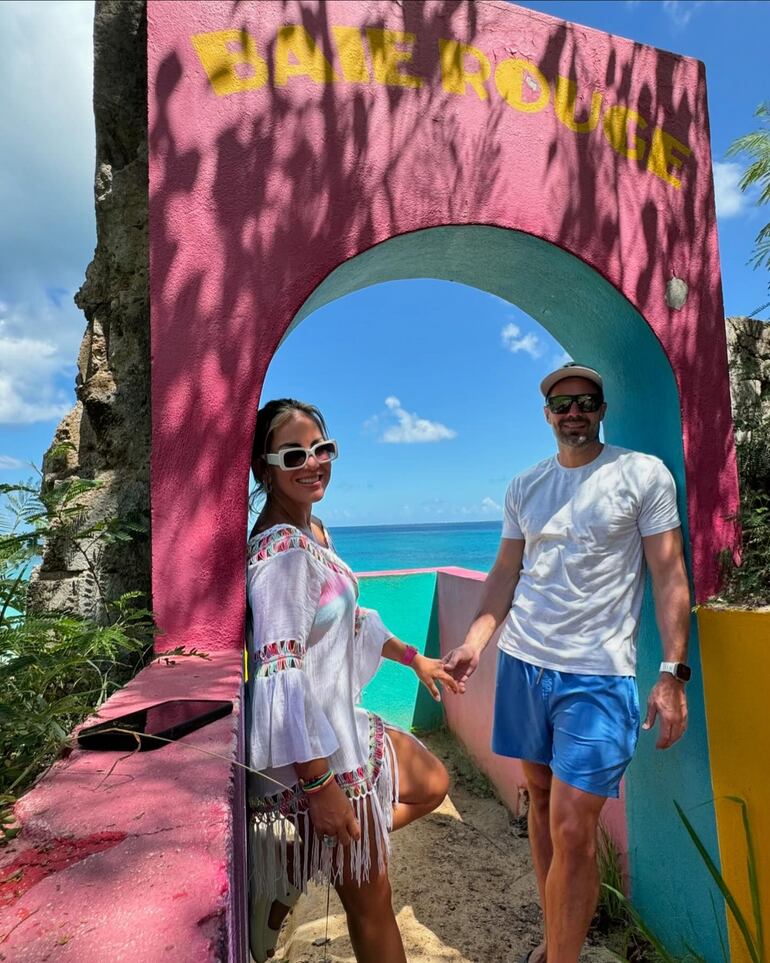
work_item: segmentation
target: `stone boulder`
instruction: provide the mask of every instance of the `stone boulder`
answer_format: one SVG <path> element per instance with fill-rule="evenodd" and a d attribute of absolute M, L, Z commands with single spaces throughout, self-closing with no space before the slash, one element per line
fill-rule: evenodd
<path fill-rule="evenodd" d="M 48 490 L 71 478 L 97 479 L 101 486 L 85 495 L 84 508 L 89 524 L 112 516 L 143 524 L 148 531 L 131 542 L 118 542 L 97 548 L 60 538 L 52 540 L 30 583 L 30 603 L 33 608 L 63 610 L 104 618 L 104 601 L 134 589 L 150 594 L 149 479 L 151 407 L 149 345 L 146 11 L 144 0 L 100 0 L 96 3 L 94 26 L 94 107 L 96 134 L 95 199 L 97 246 L 84 283 L 74 299 L 85 315 L 87 324 L 79 355 L 76 382 L 77 403 L 57 427 L 52 444 L 43 461 L 43 487 Z"/>

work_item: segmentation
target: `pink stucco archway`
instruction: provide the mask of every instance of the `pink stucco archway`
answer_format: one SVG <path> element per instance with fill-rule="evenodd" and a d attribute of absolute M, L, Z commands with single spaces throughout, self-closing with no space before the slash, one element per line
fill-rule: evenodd
<path fill-rule="evenodd" d="M 248 471 L 254 420 L 265 371 L 284 334 L 316 305 L 381 279 L 428 276 L 464 281 L 508 298 L 548 327 L 576 357 L 587 349 L 611 381 L 613 411 L 624 404 L 621 441 L 663 455 L 676 474 L 685 509 L 695 596 L 701 602 L 718 588 L 719 552 L 735 544 L 734 515 L 738 502 L 703 66 L 698 62 L 559 21 L 503 2 L 427 2 L 148 0 L 152 385 L 152 550 L 154 610 L 165 635 L 159 643 L 225 650 L 242 647 Z M 691 728 L 687 743 L 663 755 L 641 746 L 628 779 L 629 856 L 635 902 L 661 933 L 674 921 L 689 920 L 688 941 L 703 953 L 718 945 L 720 927 L 703 870 L 675 818 L 671 794 L 697 811 L 698 831 L 712 852 L 716 844 L 702 692 L 697 672 L 690 688 Z M 656 674 L 659 648 L 648 607 L 642 620 L 639 673 L 643 683 Z M 678 876 L 659 872 L 677 838 Z M 698 665 L 697 638 L 690 653 Z"/>
<path fill-rule="evenodd" d="M 497 1 L 482 4 L 361 2 L 239 4 L 226 0 L 204 3 L 149 0 L 149 45 L 153 442 L 152 495 L 154 608 L 167 643 L 223 648 L 241 646 L 246 489 L 253 420 L 264 373 L 280 340 L 321 281 L 351 259 L 391 239 L 446 225 L 488 225 L 534 237 L 570 253 L 608 282 L 645 320 L 669 360 L 679 394 L 694 582 L 701 601 L 717 588 L 719 550 L 732 545 L 737 492 L 727 376 L 703 65 Z M 667 303 L 667 284 L 674 276 L 687 284 L 687 297 L 679 307 Z"/>

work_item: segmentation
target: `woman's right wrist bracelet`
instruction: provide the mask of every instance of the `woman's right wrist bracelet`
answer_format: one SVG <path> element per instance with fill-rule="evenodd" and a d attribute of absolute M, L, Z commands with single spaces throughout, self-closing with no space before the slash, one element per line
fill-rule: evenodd
<path fill-rule="evenodd" d="M 330 769 L 322 775 L 314 779 L 306 781 L 300 778 L 299 783 L 304 793 L 310 795 L 318 792 L 331 783 L 334 779 L 334 771 Z"/>

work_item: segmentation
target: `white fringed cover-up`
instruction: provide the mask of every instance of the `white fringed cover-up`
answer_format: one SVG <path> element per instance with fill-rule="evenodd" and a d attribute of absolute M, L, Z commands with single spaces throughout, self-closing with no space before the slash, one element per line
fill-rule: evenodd
<path fill-rule="evenodd" d="M 334 881 L 342 875 L 344 851 L 326 849 L 309 829 L 307 796 L 301 791 L 293 764 L 327 756 L 337 780 L 350 799 L 361 828 L 361 839 L 348 847 L 351 875 L 360 881 L 368 878 L 371 865 L 369 817 L 373 818 L 377 864 L 382 870 L 387 858 L 393 807 L 399 794 L 394 753 L 381 718 L 357 706 L 362 688 L 378 670 L 383 644 L 391 635 L 375 611 L 357 607 L 358 585 L 355 576 L 330 548 L 322 547 L 297 528 L 281 524 L 256 535 L 248 543 L 247 587 L 251 618 L 248 646 L 249 710 L 247 751 L 249 767 L 265 775 L 249 773 L 248 802 L 252 821 L 254 894 L 273 896 L 283 878 L 304 891 L 309 881 Z M 287 836 L 311 841 L 287 870 Z"/>

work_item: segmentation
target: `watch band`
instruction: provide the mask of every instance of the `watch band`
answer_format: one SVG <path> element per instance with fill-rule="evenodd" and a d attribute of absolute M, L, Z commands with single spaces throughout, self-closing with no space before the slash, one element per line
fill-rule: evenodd
<path fill-rule="evenodd" d="M 691 678 L 691 669 L 686 663 L 680 662 L 667 662 L 665 661 L 660 664 L 659 672 L 664 673 L 668 673 L 681 682 L 686 683 Z"/>

